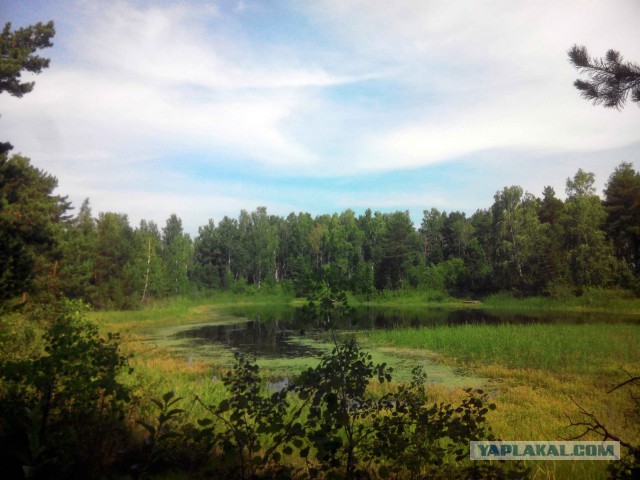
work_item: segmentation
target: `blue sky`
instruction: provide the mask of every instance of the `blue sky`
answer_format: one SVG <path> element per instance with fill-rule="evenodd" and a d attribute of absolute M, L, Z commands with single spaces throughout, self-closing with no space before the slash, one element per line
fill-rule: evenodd
<path fill-rule="evenodd" d="M 637 0 L 603 1 L 384 1 L 380 0 L 248 1 L 60 1 L 5 0 L 0 7 L 0 17 L 18 26 L 54 19 L 57 31 L 54 47 L 42 53 L 52 59 L 51 67 L 36 78 L 36 90 L 21 99 L 0 95 L 0 132 L 36 165 L 58 177 L 60 190 L 78 206 L 88 196 L 95 211 L 127 212 L 134 226 L 143 218 L 163 223 L 173 211 L 182 218 L 186 230 L 195 235 L 199 225 L 263 205 L 274 215 L 304 210 L 316 214 L 355 210 L 409 210 L 418 224 L 425 209 L 474 211 L 491 205 L 495 191 L 515 184 L 538 196 L 547 184 L 563 196 L 565 180 L 580 168 L 595 172 L 600 190 L 617 164 L 640 159 L 640 108 L 634 103 L 622 111 L 604 110 L 581 99 L 572 84 L 578 74 L 567 62 L 566 52 L 574 43 L 587 45 L 592 55 L 601 56 L 614 47 L 628 59 L 640 63 L 640 4 Z"/>

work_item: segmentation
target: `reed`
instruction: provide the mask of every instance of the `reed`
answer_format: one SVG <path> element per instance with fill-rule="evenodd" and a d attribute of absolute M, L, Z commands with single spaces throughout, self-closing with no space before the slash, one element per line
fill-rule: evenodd
<path fill-rule="evenodd" d="M 601 371 L 612 367 L 617 368 L 621 365 L 640 365 L 640 328 L 635 324 L 618 324 L 513 324 L 442 326 L 413 329 L 380 330 L 361 333 L 364 339 L 374 344 L 387 345 L 400 348 L 424 349 L 436 352 L 444 357 L 472 364 L 484 364 L 495 363 L 516 368 L 532 368 L 553 371 L 576 372 L 576 373 Z"/>

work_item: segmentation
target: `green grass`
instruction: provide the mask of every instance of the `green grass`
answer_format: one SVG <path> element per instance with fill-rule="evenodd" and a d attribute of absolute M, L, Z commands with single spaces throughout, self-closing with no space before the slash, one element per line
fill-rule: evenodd
<path fill-rule="evenodd" d="M 213 316 L 212 312 L 231 307 L 242 307 L 266 308 L 270 306 L 274 308 L 284 305 L 294 305 L 301 302 L 288 295 L 283 294 L 259 293 L 240 294 L 227 292 L 210 292 L 205 296 L 183 297 L 177 297 L 155 300 L 150 304 L 138 310 L 100 310 L 89 313 L 90 318 L 110 326 L 124 328 L 128 326 L 144 327 L 144 324 L 157 325 L 172 323 L 181 323 L 207 320 Z"/>
<path fill-rule="evenodd" d="M 618 289 L 594 288 L 587 288 L 578 296 L 570 294 L 562 298 L 554 298 L 546 296 L 539 296 L 518 298 L 508 292 L 503 292 L 490 295 L 481 300 L 475 300 L 464 297 L 454 297 L 444 292 L 406 288 L 394 291 L 382 291 L 369 296 L 357 295 L 348 297 L 352 306 L 409 307 L 454 308 L 479 308 L 505 312 L 539 314 L 545 312 L 615 313 L 620 314 L 640 315 L 640 299 L 629 291 Z"/>
<path fill-rule="evenodd" d="M 500 293 L 488 296 L 482 302 L 482 308 L 516 312 L 526 312 L 537 313 L 549 311 L 599 312 L 636 315 L 640 315 L 640 299 L 633 296 L 627 292 L 613 289 L 600 289 L 592 288 L 585 290 L 581 296 L 571 296 L 561 299 L 556 299 L 548 297 L 532 297 L 516 298 L 508 293 Z"/>
<path fill-rule="evenodd" d="M 438 307 L 467 305 L 472 302 L 464 298 L 457 298 L 450 296 L 447 292 L 441 291 L 424 290 L 411 288 L 406 288 L 397 290 L 385 290 L 369 295 L 349 295 L 349 303 L 354 306 L 440 306 Z"/>
<path fill-rule="evenodd" d="M 511 367 L 580 372 L 600 370 L 605 366 L 640 365 L 640 327 L 632 324 L 502 324 L 498 325 L 463 325 L 455 327 L 442 326 L 431 328 L 368 331 L 362 334 L 370 343 L 404 348 L 427 349 L 449 358 L 454 358 L 470 363 L 497 363 Z"/>
<path fill-rule="evenodd" d="M 640 370 L 640 326 L 636 324 L 614 323 L 576 324 L 553 323 L 545 324 L 462 325 L 455 327 L 440 326 L 388 331 L 360 332 L 367 348 L 385 348 L 400 352 L 431 352 L 439 355 L 441 362 L 470 369 L 476 376 L 487 378 L 488 388 L 498 407 L 487 420 L 498 437 L 507 440 L 555 440 L 571 438 L 583 432 L 580 428 L 569 428 L 568 415 L 577 420 L 584 420 L 574 401 L 597 416 L 610 430 L 624 439 L 636 443 L 640 442 L 640 428 L 631 412 L 634 405 L 628 391 L 621 389 L 608 393 L 610 389 L 628 378 L 626 371 L 636 375 Z M 529 462 L 535 479 L 563 479 L 567 478 L 602 479 L 607 478 L 605 462 L 551 462 Z M 597 440 L 597 435 L 585 438 Z"/>

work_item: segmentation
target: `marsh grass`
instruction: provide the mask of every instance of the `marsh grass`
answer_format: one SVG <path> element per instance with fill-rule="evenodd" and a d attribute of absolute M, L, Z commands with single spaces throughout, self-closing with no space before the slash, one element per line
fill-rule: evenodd
<path fill-rule="evenodd" d="M 555 440 L 572 438 L 583 432 L 575 428 L 568 428 L 570 422 L 567 416 L 580 419 L 576 402 L 601 419 L 611 430 L 628 439 L 640 439 L 640 426 L 633 422 L 630 413 L 634 405 L 628 393 L 619 391 L 607 393 L 613 386 L 627 378 L 624 370 L 636 373 L 640 367 L 640 328 L 633 324 L 552 324 L 463 325 L 455 327 L 440 326 L 398 330 L 361 332 L 363 339 L 373 348 L 383 347 L 400 351 L 417 351 L 428 352 L 442 362 L 471 370 L 475 375 L 488 379 L 490 391 L 499 408 L 487 418 L 498 437 L 507 440 Z M 529 462 L 535 479 L 574 478 L 597 479 L 607 478 L 606 462 Z"/>
<path fill-rule="evenodd" d="M 408 348 L 431 350 L 451 360 L 455 359 L 475 365 L 496 363 L 514 368 L 532 368 L 554 371 L 577 372 L 596 372 L 622 366 L 632 367 L 640 364 L 640 328 L 633 324 L 500 324 L 496 325 L 462 325 L 453 327 L 445 326 L 391 330 L 375 330 L 361 334 L 372 343 Z"/>
<path fill-rule="evenodd" d="M 603 372 L 581 373 L 570 373 L 527 368 L 513 368 L 497 364 L 479 365 L 474 371 L 494 381 L 494 393 L 498 409 L 490 414 L 488 420 L 497 436 L 505 440 L 556 440 L 573 439 L 584 431 L 570 426 L 569 418 L 581 419 L 576 403 L 593 413 L 606 424 L 611 431 L 626 439 L 640 439 L 640 426 L 633 422 L 631 412 L 634 405 L 626 391 L 607 393 L 613 386 L 627 378 L 625 373 L 619 369 Z M 528 462 L 535 479 L 607 479 L 607 462 L 589 461 Z M 580 440 L 602 440 L 597 435 L 588 435 Z"/>

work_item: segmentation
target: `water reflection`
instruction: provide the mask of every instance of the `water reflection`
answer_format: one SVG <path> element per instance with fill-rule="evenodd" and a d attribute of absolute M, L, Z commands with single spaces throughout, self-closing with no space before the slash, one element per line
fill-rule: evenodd
<path fill-rule="evenodd" d="M 232 307 L 225 313 L 238 317 L 238 322 L 226 325 L 206 325 L 194 326 L 173 335 L 173 338 L 185 340 L 192 345 L 204 345 L 213 343 L 237 349 L 260 357 L 273 358 L 289 358 L 313 356 L 319 356 L 322 352 L 306 339 L 316 339 L 324 330 L 304 316 L 301 309 L 281 306 Z M 354 314 L 347 318 L 337 318 L 334 322 L 335 329 L 339 331 L 352 331 L 357 330 L 413 328 L 436 326 L 455 326 L 467 324 L 483 324 L 494 325 L 507 323 L 516 324 L 549 323 L 581 323 L 621 321 L 608 314 L 548 313 L 538 315 L 516 314 L 508 314 L 474 308 L 462 309 L 376 308 L 358 308 Z M 636 317 L 628 317 L 626 321 L 637 323 Z"/>
<path fill-rule="evenodd" d="M 320 350 L 292 340 L 301 336 L 301 330 L 293 330 L 289 324 L 281 321 L 270 321 L 266 322 L 257 319 L 229 325 L 206 325 L 193 328 L 176 333 L 174 337 L 188 340 L 194 345 L 201 345 L 209 343 L 215 343 L 234 348 L 253 355 L 269 358 L 291 358 L 311 356 L 316 356 L 320 354 Z"/>

